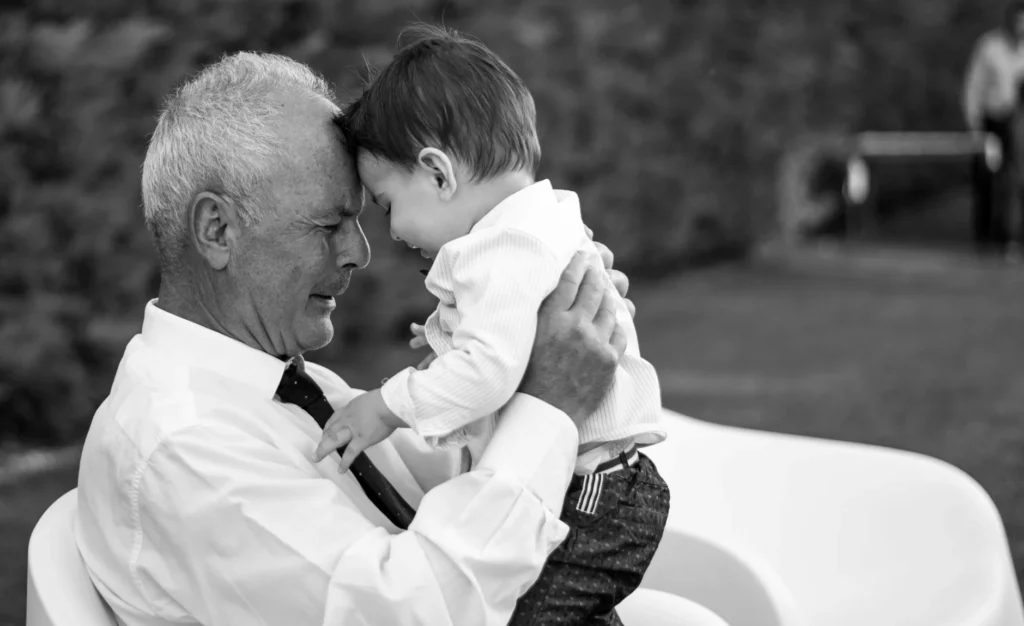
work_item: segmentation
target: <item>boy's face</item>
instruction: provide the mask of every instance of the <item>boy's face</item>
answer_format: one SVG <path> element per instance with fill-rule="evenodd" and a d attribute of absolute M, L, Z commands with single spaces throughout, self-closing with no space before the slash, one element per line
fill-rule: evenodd
<path fill-rule="evenodd" d="M 357 160 L 359 177 L 375 203 L 384 208 L 390 217 L 391 233 L 393 238 L 421 251 L 421 255 L 427 258 L 433 258 L 443 245 L 468 233 L 473 224 L 466 211 L 460 210 L 457 202 L 440 199 L 435 178 L 424 168 L 414 167 L 412 171 L 360 150 Z"/>

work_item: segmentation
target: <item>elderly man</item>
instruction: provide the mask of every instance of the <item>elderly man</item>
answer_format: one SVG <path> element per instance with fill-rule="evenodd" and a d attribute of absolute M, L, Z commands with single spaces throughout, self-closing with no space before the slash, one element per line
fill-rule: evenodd
<path fill-rule="evenodd" d="M 339 624 L 504 624 L 567 530 L 558 515 L 576 457 L 578 427 L 604 397 L 624 346 L 597 271 L 576 258 L 539 313 L 538 340 L 519 394 L 504 408 L 493 440 L 474 468 L 463 467 L 461 457 L 433 451 L 405 430 L 367 451 L 359 472 L 337 473 L 337 454 L 316 465 L 311 459 L 326 414 L 358 394 L 332 372 L 301 360 L 301 353 L 327 345 L 334 333 L 330 316 L 353 271 L 369 263 L 369 248 L 358 221 L 362 205 L 361 186 L 330 121 L 337 112 L 329 87 L 305 66 L 278 56 L 241 53 L 207 68 L 170 98 L 151 140 L 143 171 L 144 212 L 160 255 L 162 282 L 158 298 L 147 305 L 141 331 L 126 348 L 109 395 L 94 417 L 82 454 L 76 538 L 95 585 L 123 624 L 290 625 Z M 626 277 L 612 272 L 622 293 Z"/>

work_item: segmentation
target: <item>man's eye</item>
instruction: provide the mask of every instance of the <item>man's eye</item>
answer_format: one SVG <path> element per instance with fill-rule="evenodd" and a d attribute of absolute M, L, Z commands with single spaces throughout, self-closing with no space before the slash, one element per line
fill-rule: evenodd
<path fill-rule="evenodd" d="M 333 232 L 337 231 L 340 227 L 341 223 L 339 221 L 338 223 L 321 225 L 323 229 L 329 232 Z"/>

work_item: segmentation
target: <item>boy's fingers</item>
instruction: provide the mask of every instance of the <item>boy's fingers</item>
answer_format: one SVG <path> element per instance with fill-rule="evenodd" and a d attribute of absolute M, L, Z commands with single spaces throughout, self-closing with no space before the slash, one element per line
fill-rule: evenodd
<path fill-rule="evenodd" d="M 325 429 L 324 433 L 318 445 L 314 454 L 314 462 L 320 462 L 331 452 L 349 443 L 352 438 L 352 433 L 348 427 L 336 423 L 332 428 L 329 424 Z"/>
<path fill-rule="evenodd" d="M 346 448 L 342 451 L 341 458 L 338 470 L 339 473 L 345 473 L 354 461 L 357 456 L 362 452 L 364 447 L 361 441 L 351 441 Z"/>
<path fill-rule="evenodd" d="M 410 340 L 409 344 L 411 348 L 416 349 L 424 347 L 428 345 L 428 343 L 425 336 L 419 335 L 414 337 Z"/>

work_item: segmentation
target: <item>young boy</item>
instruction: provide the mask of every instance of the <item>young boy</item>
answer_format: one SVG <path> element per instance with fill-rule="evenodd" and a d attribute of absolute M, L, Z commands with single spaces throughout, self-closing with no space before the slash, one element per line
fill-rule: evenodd
<path fill-rule="evenodd" d="M 465 448 L 475 463 L 493 431 L 495 412 L 509 400 L 521 382 L 534 340 L 538 309 L 577 250 L 598 254 L 586 233 L 576 194 L 553 190 L 549 182 L 534 179 L 540 155 L 532 97 L 519 77 L 481 43 L 441 28 L 422 27 L 358 99 L 337 120 L 355 159 L 365 188 L 390 217 L 392 236 L 434 260 L 425 285 L 440 301 L 421 332 L 437 356 L 428 368 L 403 370 L 375 390 L 358 397 L 331 419 L 345 424 L 351 437 L 340 464 L 343 472 L 359 452 L 390 435 L 396 427 L 412 427 L 433 446 Z M 597 412 L 581 427 L 579 456 L 561 516 L 570 528 L 568 537 L 551 556 L 540 578 L 518 602 L 511 624 L 562 624 L 619 623 L 613 607 L 637 587 L 661 538 L 669 507 L 669 491 L 652 462 L 636 448 L 662 442 L 660 388 L 654 368 L 640 356 L 634 324 L 622 301 L 609 283 L 607 297 L 616 298 L 619 324 L 626 330 L 628 345 L 613 386 Z M 318 449 L 318 460 L 330 451 Z"/>

